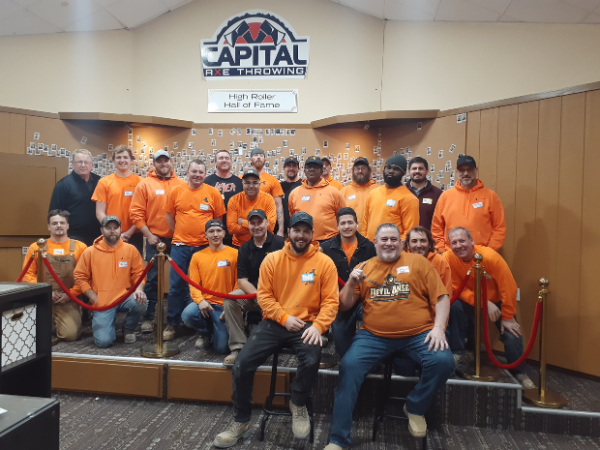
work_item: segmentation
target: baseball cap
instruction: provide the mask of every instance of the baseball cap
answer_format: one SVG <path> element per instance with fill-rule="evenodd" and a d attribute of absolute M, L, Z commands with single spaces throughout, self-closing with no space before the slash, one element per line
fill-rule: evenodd
<path fill-rule="evenodd" d="M 153 159 L 156 161 L 160 156 L 164 156 L 170 159 L 170 155 L 167 151 L 163 150 L 160 150 L 155 153 Z"/>
<path fill-rule="evenodd" d="M 309 164 L 316 164 L 320 166 L 321 168 L 323 165 L 323 163 L 321 158 L 315 156 L 311 156 L 306 159 L 305 166 Z"/>
<path fill-rule="evenodd" d="M 258 217 L 262 219 L 267 219 L 266 213 L 261 209 L 253 209 L 248 213 L 247 220 L 249 220 L 253 217 Z"/>
<path fill-rule="evenodd" d="M 458 167 L 461 165 L 469 165 L 476 168 L 476 162 L 472 156 L 467 155 L 463 155 L 458 158 L 456 167 Z"/>
<path fill-rule="evenodd" d="M 323 162 L 326 161 L 330 164 L 328 165 L 331 165 L 331 161 L 330 161 L 329 157 L 325 156 L 321 158 L 322 163 Z"/>
<path fill-rule="evenodd" d="M 360 164 L 367 165 L 365 166 L 369 167 L 369 163 L 366 157 L 357 157 L 354 162 L 352 166 L 356 166 Z"/>
<path fill-rule="evenodd" d="M 307 213 L 303 212 L 298 212 L 293 214 L 291 218 L 290 217 L 289 227 L 292 227 L 300 223 L 304 223 L 310 226 L 311 230 L 313 227 L 313 220 L 312 216 Z"/>
<path fill-rule="evenodd" d="M 255 155 L 256 154 L 261 154 L 265 155 L 265 151 L 259 148 L 256 148 L 251 151 L 251 156 Z"/>
<path fill-rule="evenodd" d="M 120 226 L 121 226 L 121 222 L 119 218 L 115 216 L 105 216 L 101 223 L 102 228 L 107 226 L 109 222 L 115 222 Z"/>
<path fill-rule="evenodd" d="M 213 219 L 208 221 L 207 222 L 205 226 L 205 231 L 208 231 L 209 228 L 214 227 L 214 226 L 219 227 L 226 231 L 226 228 L 222 221 L 215 219 Z"/>
<path fill-rule="evenodd" d="M 287 157 L 284 162 L 284 166 L 289 163 L 294 163 L 298 165 L 300 165 L 299 164 L 298 160 L 294 157 Z"/>
<path fill-rule="evenodd" d="M 260 179 L 260 175 L 255 169 L 251 168 L 249 169 L 247 169 L 243 174 L 242 179 L 246 178 L 248 176 L 253 176 Z"/>
<path fill-rule="evenodd" d="M 400 155 L 394 155 L 387 159 L 387 160 L 385 164 L 387 166 L 395 165 L 399 167 L 405 172 L 406 172 L 407 168 L 407 162 L 404 156 Z"/>

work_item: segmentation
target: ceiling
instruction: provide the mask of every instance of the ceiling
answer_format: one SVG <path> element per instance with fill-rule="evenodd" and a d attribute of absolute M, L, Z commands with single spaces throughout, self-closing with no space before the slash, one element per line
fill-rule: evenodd
<path fill-rule="evenodd" d="M 600 23 L 600 0 L 330 0 L 332 1 L 378 18 L 402 21 L 500 22 L 563 23 Z M 131 29 L 188 3 L 194 0 L 0 0 L 0 36 L 125 29 Z"/>

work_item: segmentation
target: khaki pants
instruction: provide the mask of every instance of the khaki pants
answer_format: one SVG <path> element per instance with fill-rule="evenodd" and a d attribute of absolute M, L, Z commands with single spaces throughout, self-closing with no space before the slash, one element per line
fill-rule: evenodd
<path fill-rule="evenodd" d="M 247 338 L 244 328 L 243 312 L 261 311 L 256 299 L 244 300 L 238 300 L 224 299 L 224 306 L 225 320 L 229 336 L 229 347 L 230 351 L 239 350 L 245 345 Z M 244 291 L 240 289 L 231 292 L 232 295 L 245 295 Z"/>
<path fill-rule="evenodd" d="M 80 338 L 81 330 L 81 322 L 82 324 L 80 309 L 79 305 L 72 301 L 68 301 L 67 303 L 53 304 L 52 307 L 52 312 L 54 323 L 55 321 L 57 336 L 58 338 L 67 341 L 73 341 Z"/>

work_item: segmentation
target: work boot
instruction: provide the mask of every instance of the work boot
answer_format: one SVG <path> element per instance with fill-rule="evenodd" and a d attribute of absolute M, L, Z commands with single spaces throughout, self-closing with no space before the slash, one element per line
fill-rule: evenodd
<path fill-rule="evenodd" d="M 239 350 L 233 350 L 224 360 L 223 362 L 224 366 L 228 367 L 232 367 L 239 353 Z"/>
<path fill-rule="evenodd" d="M 172 325 L 168 325 L 164 328 L 163 333 L 163 341 L 170 341 L 174 339 L 176 334 L 176 330 L 175 329 Z"/>
<path fill-rule="evenodd" d="M 527 374 L 523 373 L 518 373 L 520 374 L 515 375 L 515 377 L 520 384 L 522 385 L 523 389 L 533 389 L 537 388 L 537 387 L 533 381 L 529 378 Z"/>
<path fill-rule="evenodd" d="M 292 428 L 293 434 L 296 438 L 303 439 L 307 437 L 310 433 L 310 428 L 311 426 L 306 406 L 297 406 L 290 400 L 289 404 L 289 408 L 292 414 Z"/>
<path fill-rule="evenodd" d="M 195 343 L 196 350 L 197 349 L 204 349 L 209 347 L 210 345 L 210 338 L 209 336 L 205 336 L 199 335 Z"/>
<path fill-rule="evenodd" d="M 213 445 L 218 448 L 228 448 L 236 444 L 240 438 L 249 436 L 252 432 L 251 420 L 245 423 L 235 422 L 231 424 L 227 430 L 217 435 L 214 440 Z"/>
<path fill-rule="evenodd" d="M 136 342 L 136 336 L 134 330 L 130 330 L 126 328 L 123 328 L 124 340 L 125 344 L 130 344 Z"/>
<path fill-rule="evenodd" d="M 154 321 L 152 320 L 143 320 L 141 326 L 141 333 L 146 334 L 152 333 L 153 331 Z"/>
<path fill-rule="evenodd" d="M 330 443 L 323 449 L 326 450 L 345 450 L 345 449 L 341 447 L 336 444 Z"/>
<path fill-rule="evenodd" d="M 426 436 L 427 428 L 426 420 L 424 416 L 416 415 L 409 413 L 406 408 L 405 404 L 403 409 L 406 416 L 409 420 L 408 427 L 409 431 L 412 436 L 421 438 Z"/>

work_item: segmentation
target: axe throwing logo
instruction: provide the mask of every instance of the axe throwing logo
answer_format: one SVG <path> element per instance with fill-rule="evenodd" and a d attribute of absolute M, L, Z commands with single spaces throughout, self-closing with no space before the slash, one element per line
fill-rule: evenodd
<path fill-rule="evenodd" d="M 203 74 L 205 79 L 234 78 L 265 78 L 269 77 L 288 78 L 305 78 L 309 60 L 309 37 L 298 37 L 292 27 L 282 18 L 270 12 L 258 10 L 249 10 L 225 21 L 215 33 L 212 39 L 201 41 L 201 53 L 203 65 Z"/>

